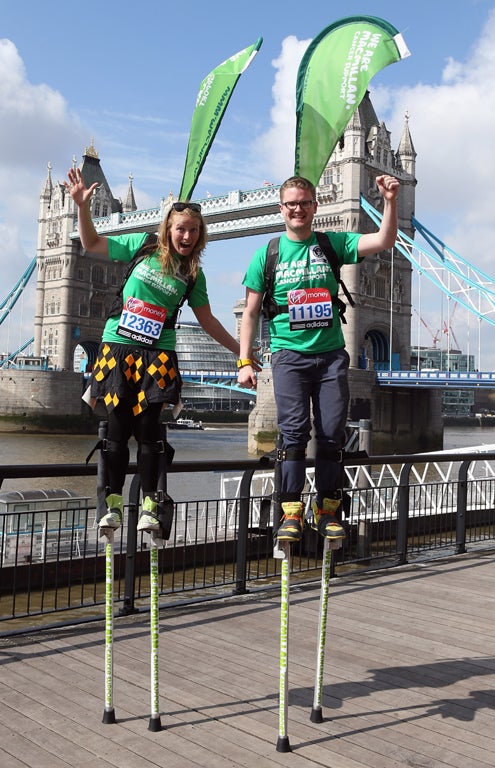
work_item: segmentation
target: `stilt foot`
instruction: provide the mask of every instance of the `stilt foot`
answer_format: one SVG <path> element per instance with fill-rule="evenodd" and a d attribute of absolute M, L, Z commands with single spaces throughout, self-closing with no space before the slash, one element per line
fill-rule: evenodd
<path fill-rule="evenodd" d="M 112 724 L 116 723 L 115 711 L 112 707 L 112 709 L 106 710 L 104 712 L 102 720 L 102 723 L 107 724 Z"/>
<path fill-rule="evenodd" d="M 277 743 L 276 750 L 277 752 L 286 753 L 291 751 L 290 742 L 289 744 L 289 739 L 287 736 L 281 737 L 283 736 L 279 736 Z"/>
<path fill-rule="evenodd" d="M 310 717 L 310 721 L 314 723 L 322 723 L 323 721 L 322 709 L 320 708 L 314 708 L 313 706 Z"/>
<path fill-rule="evenodd" d="M 148 730 L 154 732 L 158 732 L 162 730 L 162 726 L 160 716 L 156 717 L 150 717 L 149 726 L 148 725 Z"/>

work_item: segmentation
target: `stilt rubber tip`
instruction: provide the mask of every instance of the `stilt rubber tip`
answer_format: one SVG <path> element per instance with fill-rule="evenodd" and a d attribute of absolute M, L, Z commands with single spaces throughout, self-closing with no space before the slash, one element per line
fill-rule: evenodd
<path fill-rule="evenodd" d="M 109 710 L 105 710 L 103 715 L 102 722 L 105 724 L 112 724 L 116 723 L 115 712 L 113 708 Z"/>
<path fill-rule="evenodd" d="M 286 736 L 279 736 L 277 743 L 276 750 L 278 752 L 283 753 L 287 753 L 291 751 L 290 743 L 289 742 L 289 738 Z"/>
<path fill-rule="evenodd" d="M 157 717 L 150 717 L 149 723 L 148 730 L 152 732 L 158 732 L 162 730 L 162 726 L 160 717 L 159 716 Z"/>
<path fill-rule="evenodd" d="M 310 721 L 314 723 L 322 723 L 323 721 L 322 709 L 320 708 L 312 708 L 310 717 Z"/>

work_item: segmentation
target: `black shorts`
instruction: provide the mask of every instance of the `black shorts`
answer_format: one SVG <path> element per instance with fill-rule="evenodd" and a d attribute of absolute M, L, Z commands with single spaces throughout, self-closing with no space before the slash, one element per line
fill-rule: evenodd
<path fill-rule="evenodd" d="M 113 410 L 122 399 L 131 403 L 135 416 L 145 410 L 148 404 L 157 403 L 175 404 L 179 402 L 182 383 L 175 351 L 144 348 L 132 345 L 103 342 L 98 351 L 98 355 L 90 379 L 90 389 L 91 397 L 103 401 L 108 411 Z"/>

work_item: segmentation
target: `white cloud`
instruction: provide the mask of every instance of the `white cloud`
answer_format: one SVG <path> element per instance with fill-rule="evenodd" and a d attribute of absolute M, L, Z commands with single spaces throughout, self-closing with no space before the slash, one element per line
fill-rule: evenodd
<path fill-rule="evenodd" d="M 296 97 L 296 83 L 298 67 L 310 40 L 299 41 L 295 36 L 289 36 L 283 40 L 280 56 L 271 63 L 276 71 L 272 89 L 273 105 L 270 113 L 271 125 L 264 135 L 259 138 L 256 147 L 263 157 L 265 168 L 269 168 L 269 175 L 280 182 L 292 174 L 294 166 Z"/>
<path fill-rule="evenodd" d="M 0 302 L 5 299 L 9 291 L 21 276 L 36 253 L 37 223 L 39 196 L 44 182 L 43 171 L 50 159 L 64 168 L 76 147 L 82 146 L 83 133 L 77 118 L 69 112 L 65 99 L 58 93 L 45 85 L 33 85 L 28 81 L 24 65 L 15 46 L 10 40 L 2 39 L 0 45 L 0 263 L 3 288 L 0 292 Z M 34 283 L 17 302 L 15 323 L 4 322 L 0 328 L 0 349 L 17 347 L 17 335 L 24 341 L 32 335 L 34 311 Z"/>
<path fill-rule="evenodd" d="M 448 59 L 438 84 L 419 85 L 388 94 L 392 110 L 386 122 L 396 143 L 401 135 L 405 112 L 409 113 L 411 134 L 417 154 L 416 218 L 464 259 L 491 276 L 495 273 L 491 247 L 493 239 L 493 170 L 495 166 L 495 95 L 491 86 L 495 62 L 495 12 L 490 15 L 477 44 L 463 60 Z M 467 318 L 467 313 L 458 309 L 453 327 L 455 334 L 466 350 L 476 354 L 482 349 L 482 356 L 478 364 L 485 369 L 495 367 L 495 357 L 486 343 L 482 345 L 473 340 L 477 322 Z M 442 327 L 441 312 L 447 312 L 439 291 L 426 290 L 423 295 L 429 303 L 422 306 L 422 314 L 428 313 L 435 327 Z M 484 339 L 495 339 L 495 328 L 485 322 L 482 332 Z"/>
<path fill-rule="evenodd" d="M 58 93 L 44 84 L 32 85 L 27 79 L 24 65 L 14 44 L 10 40 L 4 39 L 0 41 L 0 144 L 3 148 L 0 159 L 2 167 L 21 168 L 30 168 L 43 165 L 48 158 L 62 157 L 73 151 L 74 141 L 81 142 L 82 133 L 78 118 L 69 112 L 66 100 Z"/>

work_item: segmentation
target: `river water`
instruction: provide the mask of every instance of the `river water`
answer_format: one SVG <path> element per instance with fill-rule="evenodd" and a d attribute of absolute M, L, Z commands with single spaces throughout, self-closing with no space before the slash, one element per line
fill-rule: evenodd
<path fill-rule="evenodd" d="M 0 433 L 0 465 L 36 464 L 41 463 L 84 463 L 96 442 L 96 436 L 67 435 L 48 435 L 17 433 Z M 234 460 L 253 459 L 247 450 L 247 426 L 238 428 L 228 427 L 207 427 L 203 430 L 168 431 L 168 440 L 175 450 L 175 461 Z M 220 485 L 219 476 L 213 473 L 197 473 L 193 475 L 169 475 L 168 490 L 173 499 L 182 500 L 218 498 Z M 17 480 L 5 480 L 1 486 L 1 491 L 64 487 L 68 487 L 93 499 L 95 491 L 95 477 L 79 478 L 57 478 Z M 495 444 L 495 427 L 445 427 L 444 432 L 444 449 L 451 449 Z M 135 460 L 135 441 L 130 440 L 131 461 Z M 90 461 L 97 462 L 96 452 Z M 184 482 L 186 476 L 188 486 L 185 492 Z"/>
<path fill-rule="evenodd" d="M 83 464 L 97 442 L 97 436 L 27 434 L 20 432 L 0 433 L 0 465 L 39 464 Z M 247 451 L 247 427 L 206 427 L 202 430 L 168 430 L 167 440 L 175 450 L 174 462 L 203 461 L 208 458 L 213 461 L 254 459 Z M 168 481 L 168 493 L 178 500 L 190 500 L 218 498 L 220 486 L 219 476 L 211 472 L 191 474 L 170 474 Z M 68 487 L 83 495 L 94 498 L 96 477 L 76 478 L 47 478 L 3 481 L 0 491 L 43 489 Z M 129 444 L 131 461 L 136 461 L 136 443 L 132 438 Z M 93 465 L 97 463 L 97 451 L 90 460 Z M 188 486 L 186 494 L 183 486 L 185 476 Z"/>

